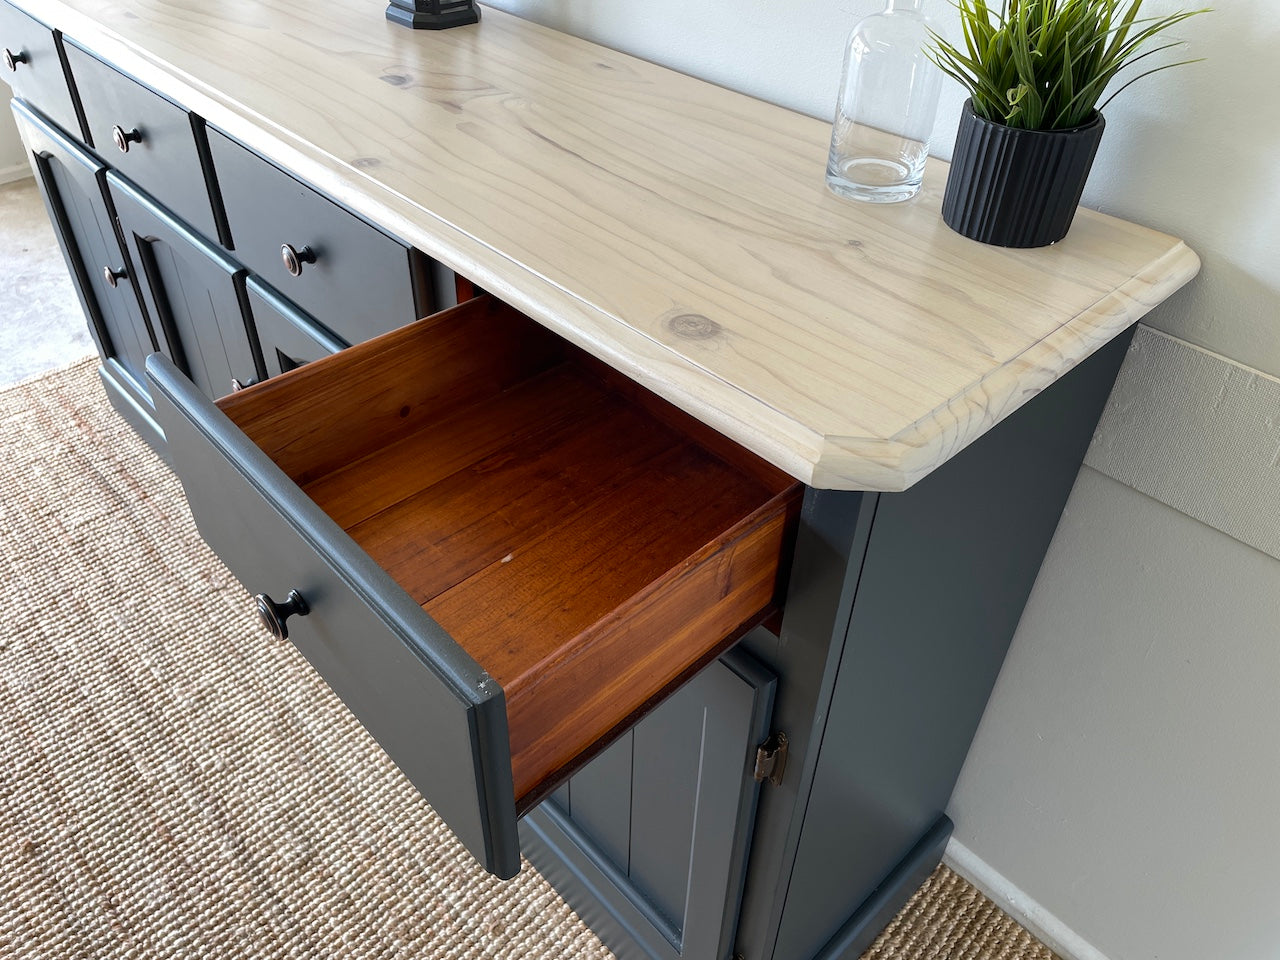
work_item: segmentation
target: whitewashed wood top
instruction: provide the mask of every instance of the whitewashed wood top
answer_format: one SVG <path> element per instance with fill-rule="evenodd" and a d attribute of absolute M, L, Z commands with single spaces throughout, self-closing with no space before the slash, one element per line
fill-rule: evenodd
<path fill-rule="evenodd" d="M 807 483 L 830 488 L 901 490 L 921 478 L 1159 303 L 1198 272 L 1198 257 L 1178 239 L 1083 209 L 1066 240 L 1048 249 L 1014 251 L 982 246 L 953 234 L 938 217 L 946 165 L 931 161 L 922 196 L 906 204 L 873 206 L 837 199 L 823 185 L 829 125 L 486 8 L 481 24 L 440 32 L 410 30 L 384 21 L 385 0 L 19 0 L 20 5 L 372 220 L 445 263 Z"/>

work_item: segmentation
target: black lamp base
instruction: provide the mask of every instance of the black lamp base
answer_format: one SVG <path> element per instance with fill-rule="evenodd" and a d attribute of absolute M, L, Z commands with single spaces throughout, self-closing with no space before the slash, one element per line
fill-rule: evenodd
<path fill-rule="evenodd" d="M 473 0 L 392 0 L 386 11 L 386 19 L 416 29 L 429 29 L 438 30 L 479 22 L 480 10 Z"/>

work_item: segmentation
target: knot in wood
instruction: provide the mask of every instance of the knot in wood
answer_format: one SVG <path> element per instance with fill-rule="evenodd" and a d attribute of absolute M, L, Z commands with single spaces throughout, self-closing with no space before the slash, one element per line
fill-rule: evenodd
<path fill-rule="evenodd" d="M 378 78 L 390 85 L 397 87 L 401 87 L 407 84 L 410 79 L 408 76 L 401 74 L 388 73 L 383 75 Z"/>
<path fill-rule="evenodd" d="M 712 339 L 721 335 L 723 330 L 720 324 L 704 315 L 696 314 L 681 314 L 670 318 L 667 322 L 669 329 L 677 336 L 683 339 L 698 341 Z"/>

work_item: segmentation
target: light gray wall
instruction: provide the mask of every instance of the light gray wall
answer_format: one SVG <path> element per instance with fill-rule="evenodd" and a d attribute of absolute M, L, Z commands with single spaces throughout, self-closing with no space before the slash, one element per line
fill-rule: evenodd
<path fill-rule="evenodd" d="M 958 838 L 987 867 L 1064 923 L 1086 954 L 1120 960 L 1271 960 L 1280 955 L 1280 754 L 1280 561 L 1089 467 L 1081 475 L 952 802 Z M 1225 0 L 1214 13 L 1191 20 L 1181 31 L 1206 62 L 1160 74 L 1131 88 L 1105 112 L 1109 123 L 1084 202 L 1185 238 L 1204 260 L 1202 276 L 1147 318 L 1152 326 L 1222 355 L 1233 408 L 1262 422 L 1256 437 L 1280 421 L 1267 389 L 1248 393 L 1252 371 L 1280 376 L 1280 58 L 1280 11 L 1271 0 Z M 496 6 L 810 114 L 827 117 L 834 101 L 843 37 L 856 19 L 879 8 L 878 0 L 703 1 L 497 0 Z M 1215 429 L 1212 417 L 1162 423 L 1167 442 L 1212 453 L 1196 503 L 1233 495 L 1231 484 L 1258 451 L 1222 449 L 1196 432 Z M 1280 469 L 1264 459 L 1247 483 L 1276 491 L 1256 518 L 1258 525 L 1280 526 Z M 935 154 L 949 156 L 961 98 L 955 88 L 944 101 L 935 135 Z M 1106 468 L 1133 481 L 1150 467 L 1121 449 Z M 949 29 L 955 14 L 947 0 L 926 0 L 926 9 Z M 1181 364 L 1143 373 L 1177 391 Z M 1148 0 L 1143 10 L 1163 13 L 1185 5 L 1172 0 Z M 1169 485 L 1140 483 L 1154 493 Z M 1139 376 L 1131 363 L 1121 379 Z"/>
<path fill-rule="evenodd" d="M 1271 960 L 1280 955 L 1280 884 L 1274 867 L 1280 855 L 1280 708 L 1276 693 L 1280 669 L 1280 562 L 1087 467 L 1079 478 L 967 763 L 952 807 L 958 838 L 1110 960 Z"/>

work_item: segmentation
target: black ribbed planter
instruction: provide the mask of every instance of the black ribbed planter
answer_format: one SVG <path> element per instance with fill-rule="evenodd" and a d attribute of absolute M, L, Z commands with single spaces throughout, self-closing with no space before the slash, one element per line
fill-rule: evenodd
<path fill-rule="evenodd" d="M 1081 196 L 1106 123 L 1096 110 L 1089 121 L 1077 127 L 1059 130 L 1028 130 L 1009 127 L 977 117 L 969 100 L 965 101 L 942 206 L 943 220 L 955 231 L 979 242 L 1008 247 L 1039 247 L 1057 242 L 1067 234 Z"/>

